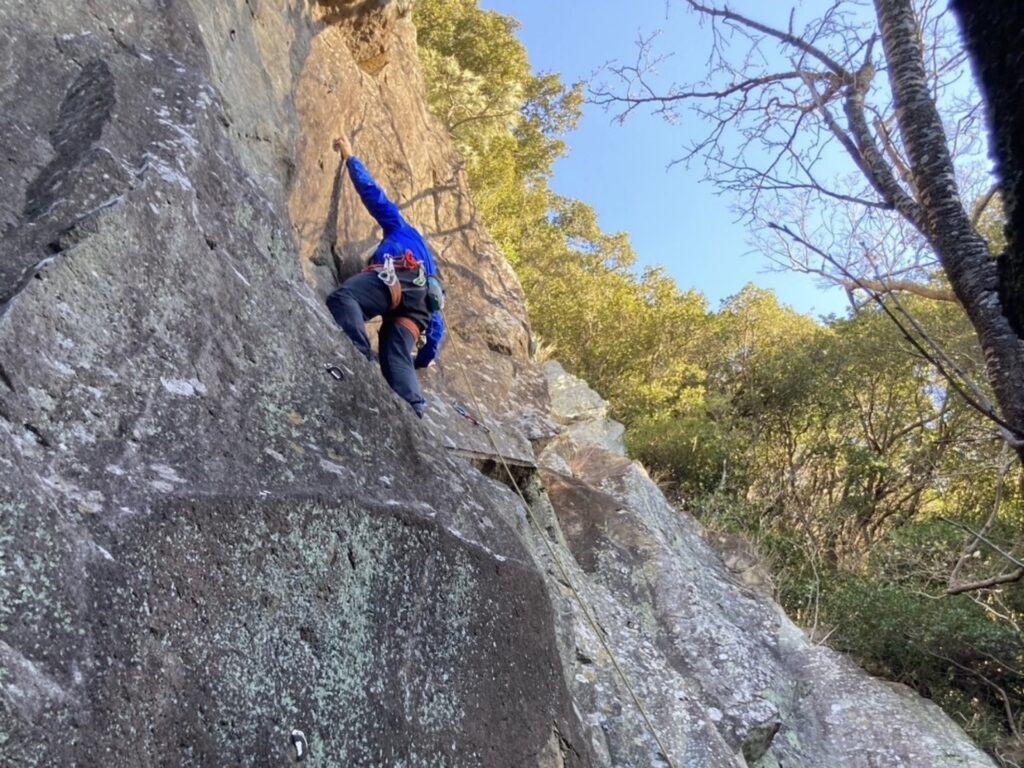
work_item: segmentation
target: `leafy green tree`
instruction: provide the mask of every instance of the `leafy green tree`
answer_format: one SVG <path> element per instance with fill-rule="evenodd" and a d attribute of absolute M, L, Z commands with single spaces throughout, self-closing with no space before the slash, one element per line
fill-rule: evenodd
<path fill-rule="evenodd" d="M 562 361 L 610 401 L 614 416 L 626 422 L 628 450 L 681 492 L 681 500 L 712 526 L 752 538 L 773 569 L 778 598 L 794 618 L 877 673 L 910 684 L 940 703 L 996 754 L 1010 755 L 1021 733 L 1024 596 L 1012 583 L 977 587 L 1002 574 L 1024 531 L 1021 471 L 1010 472 L 988 422 L 962 401 L 925 355 L 933 343 L 966 380 L 983 381 L 986 364 L 973 329 L 939 271 L 917 271 L 912 291 L 886 293 L 883 306 L 868 301 L 846 318 L 818 322 L 781 305 L 773 293 L 749 285 L 712 313 L 700 293 L 681 291 L 661 269 L 639 270 L 627 236 L 605 233 L 588 204 L 555 195 L 547 185 L 553 162 L 567 150 L 563 138 L 579 117 L 579 88 L 567 88 L 557 76 L 533 74 L 511 18 L 479 9 L 475 0 L 421 0 L 415 12 L 432 105 L 460 146 L 481 218 L 520 274 L 534 330 Z M 977 231 L 994 238 L 1002 232 L 997 200 L 977 216 Z M 912 346 L 889 318 L 900 317 L 920 346 Z M 940 597 L 958 585 L 972 587 L 963 595 Z"/>
<path fill-rule="evenodd" d="M 943 7 L 929 0 L 874 0 L 873 15 L 860 13 L 854 0 L 840 0 L 798 24 L 796 9 L 783 19 L 753 18 L 770 12 L 762 7 L 745 10 L 711 0 L 687 0 L 683 4 L 709 25 L 710 69 L 706 77 L 665 84 L 658 81 L 657 64 L 664 59 L 652 52 L 650 40 L 641 43 L 637 63 L 611 67 L 614 86 L 598 85 L 591 92 L 594 101 L 618 109 L 620 118 L 646 107 L 671 120 L 689 106 L 705 127 L 704 136 L 693 143 L 685 159 L 705 161 L 708 178 L 737 196 L 737 204 L 781 263 L 850 285 L 878 284 L 886 292 L 919 291 L 918 280 L 941 268 L 983 347 L 992 402 L 973 401 L 1024 462 L 1024 335 L 1017 302 L 1023 283 L 1016 253 L 994 260 L 967 202 L 980 193 L 977 143 L 982 141 L 973 98 L 963 98 L 963 88 L 972 88 L 954 23 Z M 847 164 L 846 174 L 833 174 L 830 168 L 837 160 Z M 831 243 L 857 244 L 833 254 Z M 956 371 L 945 371 L 952 381 L 960 379 Z"/>
<path fill-rule="evenodd" d="M 474 199 L 492 236 L 514 264 L 522 250 L 532 246 L 534 227 L 548 228 L 547 217 L 554 197 L 547 185 L 553 162 L 567 151 L 561 136 L 575 126 L 581 112 L 582 86 L 566 87 L 556 74 L 533 74 L 525 48 L 514 35 L 519 23 L 511 17 L 478 8 L 476 0 L 420 0 L 415 9 L 420 55 L 426 74 L 429 102 L 434 113 L 445 122 L 464 158 Z"/>
<path fill-rule="evenodd" d="M 562 361 L 611 401 L 615 415 L 629 422 L 641 414 L 672 409 L 677 403 L 694 397 L 703 374 L 690 360 L 700 338 L 692 330 L 704 321 L 707 311 L 703 296 L 680 292 L 671 279 L 656 268 L 637 275 L 634 254 L 626 236 L 602 232 L 591 206 L 553 194 L 547 183 L 553 162 L 567 150 L 561 136 L 577 124 L 582 96 L 580 86 L 567 88 L 556 75 L 532 73 L 523 47 L 515 37 L 516 20 L 478 8 L 475 0 L 424 0 L 417 5 L 416 20 L 432 109 L 446 122 L 464 156 L 476 204 L 488 229 L 518 272 L 526 291 L 531 322 L 544 341 L 555 348 Z"/>

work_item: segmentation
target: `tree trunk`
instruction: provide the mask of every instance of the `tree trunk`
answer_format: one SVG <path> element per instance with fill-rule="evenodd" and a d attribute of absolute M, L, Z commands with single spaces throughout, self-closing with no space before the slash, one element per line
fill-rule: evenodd
<path fill-rule="evenodd" d="M 1018 456 L 1024 463 L 1024 341 L 1011 320 L 1011 314 L 1020 312 L 1020 302 L 1004 304 L 997 261 L 990 255 L 986 242 L 975 230 L 961 201 L 946 136 L 928 84 L 912 0 L 875 0 L 899 127 L 909 157 L 914 184 L 925 212 L 926 235 L 937 254 L 957 298 L 966 311 L 984 350 L 990 382 Z"/>
<path fill-rule="evenodd" d="M 1024 90 L 1024 4 L 1002 0 L 954 0 L 952 4 L 961 21 L 966 47 L 973 61 L 976 75 L 986 99 L 988 117 L 993 139 L 993 152 L 1000 181 L 1000 190 L 1007 216 L 1006 232 L 1008 245 L 999 262 L 999 294 L 1017 336 L 1024 336 L 1024 98 L 1020 98 Z"/>

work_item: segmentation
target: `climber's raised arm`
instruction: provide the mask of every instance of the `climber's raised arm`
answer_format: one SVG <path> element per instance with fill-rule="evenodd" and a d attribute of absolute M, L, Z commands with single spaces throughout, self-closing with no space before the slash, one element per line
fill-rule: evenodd
<path fill-rule="evenodd" d="M 385 238 L 398 229 L 407 225 L 396 204 L 389 199 L 360 160 L 354 156 L 350 141 L 346 135 L 342 134 L 333 141 L 333 148 L 340 153 L 347 166 L 354 186 L 368 212 L 375 218 L 382 228 Z"/>

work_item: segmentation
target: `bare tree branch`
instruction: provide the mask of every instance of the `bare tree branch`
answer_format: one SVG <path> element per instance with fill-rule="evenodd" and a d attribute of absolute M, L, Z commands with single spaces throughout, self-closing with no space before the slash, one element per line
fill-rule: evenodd
<path fill-rule="evenodd" d="M 1010 468 L 1009 457 L 1007 446 L 1004 445 L 999 462 L 999 470 L 993 507 L 987 519 L 981 529 L 980 534 L 985 535 L 994 523 L 1001 508 L 1005 486 L 1005 480 Z M 951 589 L 959 579 L 960 574 L 968 558 L 976 552 L 981 541 L 980 536 L 974 536 L 972 540 L 965 546 L 963 552 L 954 567 L 949 577 L 948 582 Z"/>
<path fill-rule="evenodd" d="M 1017 582 L 1024 578 L 1024 566 L 1014 571 L 977 581 L 951 585 L 946 590 L 946 595 L 955 595 L 982 590 L 1005 584 Z"/>
<path fill-rule="evenodd" d="M 605 106 L 621 105 L 620 120 L 643 104 L 674 121 L 685 104 L 709 127 L 680 160 L 703 159 L 707 177 L 722 189 L 741 194 L 739 206 L 747 219 L 759 225 L 788 220 L 785 213 L 797 206 L 816 219 L 801 239 L 808 244 L 824 235 L 836 242 L 871 242 L 872 249 L 887 252 L 885 268 L 859 263 L 856 254 L 824 262 L 820 269 L 785 249 L 794 267 L 830 278 L 851 292 L 853 275 L 876 295 L 896 296 L 900 291 L 947 301 L 949 294 L 929 286 L 914 290 L 937 259 L 949 280 L 950 290 L 964 309 L 983 350 L 988 379 L 999 413 L 951 368 L 951 357 L 927 340 L 925 359 L 938 361 L 941 374 L 993 419 L 1024 461 L 1024 341 L 1008 320 L 1014 312 L 1001 304 L 996 263 L 975 225 L 985 200 L 971 217 L 964 207 L 961 178 L 974 187 L 988 170 L 965 177 L 954 163 L 956 151 L 976 157 L 982 139 L 980 122 L 956 85 L 967 76 L 964 53 L 945 9 L 934 0 L 873 0 L 875 24 L 841 10 L 851 4 L 836 0 L 814 21 L 797 30 L 795 12 L 788 14 L 785 29 L 763 23 L 715 0 L 686 0 L 686 5 L 710 23 L 711 49 L 705 82 L 659 88 L 653 69 L 665 59 L 651 54 L 651 38 L 642 41 L 635 65 L 609 69 L 618 86 L 592 88 L 592 100 Z M 851 160 L 858 176 L 821 184 L 816 169 L 829 168 L 839 149 Z M 958 116 L 940 110 L 937 101 L 942 94 L 964 107 Z M 748 43 L 745 55 L 729 56 L 736 40 Z M 947 137 L 945 120 L 969 133 Z M 908 265 L 915 271 L 900 280 L 894 276 Z M 875 62 L 875 50 L 880 41 L 885 59 Z M 836 211 L 845 209 L 846 218 L 836 221 Z"/>
<path fill-rule="evenodd" d="M 726 8 L 721 9 L 705 5 L 694 0 L 687 0 L 690 6 L 694 9 L 709 16 L 722 18 L 738 23 L 767 35 L 800 50 L 816 59 L 827 66 L 830 70 L 841 77 L 846 74 L 845 69 L 831 57 L 819 49 L 793 34 L 778 30 L 731 11 Z"/>
<path fill-rule="evenodd" d="M 1011 563 L 1019 568 L 1024 569 L 1024 563 L 1011 554 L 1007 552 L 980 532 L 974 530 L 965 524 L 942 517 L 938 518 L 946 523 L 962 529 L 979 540 L 984 543 Z"/>
<path fill-rule="evenodd" d="M 918 325 L 915 329 L 933 349 L 926 349 L 915 335 L 911 333 L 878 293 L 871 290 L 862 279 L 853 275 L 831 255 L 810 243 L 787 227 L 770 221 L 768 227 L 786 235 L 821 257 L 831 264 L 860 289 L 865 291 L 897 326 L 903 335 L 922 357 L 929 361 L 964 400 L 970 406 L 1000 427 L 1000 433 L 1012 447 L 1017 447 L 1016 443 L 1024 440 L 1024 436 L 1018 435 L 1008 423 L 1003 420 L 973 382 L 961 372 L 948 358 L 944 360 L 936 356 L 935 352 L 938 348 Z M 916 323 L 910 314 L 902 312 L 912 323 Z"/>
<path fill-rule="evenodd" d="M 1024 397 L 1019 383 L 1024 380 L 1024 342 L 1009 322 L 1009 312 L 1002 305 L 998 290 L 999 280 L 995 261 L 991 259 L 987 243 L 971 224 L 961 198 L 943 124 L 930 89 L 924 65 L 924 52 L 916 36 L 920 29 L 911 0 L 875 0 L 876 13 L 880 24 L 898 123 L 910 163 L 915 186 L 926 205 L 925 235 L 939 257 L 951 285 L 973 326 L 985 352 L 990 383 L 1003 413 L 1002 419 L 1016 442 L 1018 457 L 1024 462 Z"/>
<path fill-rule="evenodd" d="M 1009 696 L 1004 688 L 979 671 L 960 663 L 954 659 L 922 647 L 916 646 L 922 651 L 936 658 L 951 664 L 964 672 L 978 678 L 988 685 L 998 696 L 1002 702 L 1009 729 L 1017 739 L 1021 736 L 1016 724 L 1016 714 L 1013 710 Z"/>
<path fill-rule="evenodd" d="M 855 290 L 862 287 L 876 293 L 883 294 L 894 292 L 902 292 L 937 301 L 956 302 L 956 298 L 951 290 L 923 285 L 912 281 L 884 279 L 878 280 L 860 278 L 857 282 L 850 280 L 844 280 L 841 284 L 849 291 Z"/>

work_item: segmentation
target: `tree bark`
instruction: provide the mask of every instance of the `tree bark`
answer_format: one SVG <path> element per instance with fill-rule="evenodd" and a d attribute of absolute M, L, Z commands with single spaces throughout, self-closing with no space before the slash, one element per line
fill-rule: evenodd
<path fill-rule="evenodd" d="M 1017 336 L 1024 336 L 1024 98 L 1020 98 L 1024 90 L 1024 4 L 1002 0 L 953 0 L 952 5 L 961 21 L 966 47 L 974 64 L 975 73 L 985 97 L 1001 194 L 1007 217 L 1006 233 L 1008 246 L 999 259 L 999 294 Z"/>
<path fill-rule="evenodd" d="M 1024 341 L 1011 319 L 1021 305 L 1005 305 L 1000 287 L 1000 271 L 984 240 L 973 227 L 961 200 L 945 133 L 929 87 L 912 0 L 875 0 L 899 128 L 906 148 L 913 178 L 925 216 L 925 234 L 938 256 L 955 294 L 967 313 L 984 350 L 989 378 L 1011 441 L 1020 459 L 1024 463 Z"/>

